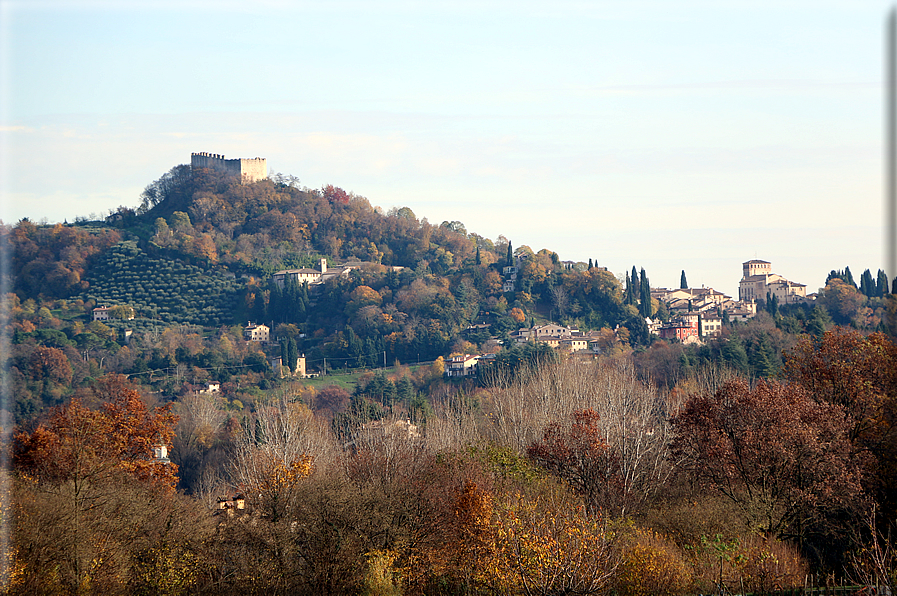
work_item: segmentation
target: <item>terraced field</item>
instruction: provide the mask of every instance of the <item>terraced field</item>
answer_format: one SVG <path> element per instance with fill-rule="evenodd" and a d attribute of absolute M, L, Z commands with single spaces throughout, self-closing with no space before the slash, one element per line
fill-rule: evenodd
<path fill-rule="evenodd" d="M 152 257 L 138 247 L 135 241 L 124 241 L 114 246 L 93 265 L 86 279 L 91 285 L 83 297 L 105 305 L 127 304 L 135 308 L 139 317 L 155 316 L 166 322 L 213 326 L 232 323 L 234 311 L 242 285 L 234 278 L 219 272 L 174 260 Z"/>

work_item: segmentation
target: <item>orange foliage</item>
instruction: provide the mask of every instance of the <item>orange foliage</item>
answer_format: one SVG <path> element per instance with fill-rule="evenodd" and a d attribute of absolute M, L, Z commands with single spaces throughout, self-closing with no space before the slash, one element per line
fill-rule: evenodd
<path fill-rule="evenodd" d="M 16 435 L 14 453 L 15 467 L 36 480 L 59 483 L 68 482 L 94 484 L 123 473 L 135 479 L 172 490 L 176 483 L 177 465 L 155 461 L 153 449 L 158 444 L 171 445 L 177 417 L 170 412 L 170 404 L 150 411 L 137 391 L 121 375 L 107 375 L 99 380 L 93 390 L 94 396 L 105 400 L 100 410 L 90 410 L 77 398 L 53 411 L 33 432 L 21 432 Z"/>

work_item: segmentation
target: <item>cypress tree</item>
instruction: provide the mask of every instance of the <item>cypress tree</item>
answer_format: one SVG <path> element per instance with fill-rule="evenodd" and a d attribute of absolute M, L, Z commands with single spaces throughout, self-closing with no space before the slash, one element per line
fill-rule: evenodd
<path fill-rule="evenodd" d="M 883 270 L 880 269 L 878 270 L 876 288 L 877 292 L 877 296 L 882 297 L 889 293 L 888 280 L 887 276 Z"/>
<path fill-rule="evenodd" d="M 481 247 L 477 246 L 475 259 L 475 263 L 477 266 L 481 265 L 481 255 L 480 248 Z"/>
<path fill-rule="evenodd" d="M 628 271 L 625 274 L 625 289 L 624 304 L 630 305 L 634 303 L 633 285 L 630 277 Z"/>
<path fill-rule="evenodd" d="M 641 271 L 639 286 L 641 303 L 641 311 L 644 317 L 651 317 L 653 314 L 653 310 L 651 300 L 650 284 L 646 275 L 644 268 L 642 268 Z"/>
<path fill-rule="evenodd" d="M 295 373 L 297 368 L 298 352 L 298 347 L 295 339 L 291 337 L 288 341 L 287 350 L 289 366 L 291 372 Z"/>
<path fill-rule="evenodd" d="M 588 268 L 590 271 L 593 267 L 593 262 L 591 258 L 589 258 L 588 264 Z"/>
<path fill-rule="evenodd" d="M 680 289 L 686 289 L 688 288 L 688 284 L 686 279 L 686 275 L 684 270 L 682 270 L 680 280 Z"/>
<path fill-rule="evenodd" d="M 632 281 L 633 285 L 633 304 L 635 303 L 635 299 L 637 299 L 640 295 L 639 277 L 635 266 L 633 266 L 630 277 Z"/>
<path fill-rule="evenodd" d="M 513 262 L 513 251 L 511 242 L 509 241 L 507 250 L 506 263 L 507 266 L 512 266 Z"/>
<path fill-rule="evenodd" d="M 857 288 L 857 284 L 855 282 L 851 272 L 850 271 L 849 266 L 845 267 L 844 274 L 844 281 L 849 284 L 856 288 Z"/>
<path fill-rule="evenodd" d="M 860 291 L 866 296 L 871 298 L 876 296 L 876 287 L 875 282 L 872 277 L 871 271 L 867 268 L 861 276 Z"/>

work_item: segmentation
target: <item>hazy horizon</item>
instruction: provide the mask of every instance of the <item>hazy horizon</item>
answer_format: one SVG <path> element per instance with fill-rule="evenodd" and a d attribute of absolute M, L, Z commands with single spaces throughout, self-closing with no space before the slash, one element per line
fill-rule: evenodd
<path fill-rule="evenodd" d="M 885 13 L 892 3 L 807 2 L 661 3 L 430 3 L 421 7 L 398 2 L 260 3 L 249 6 L 234 2 L 25 2 L 2 0 L 2 24 L 2 218 L 59 221 L 138 204 L 143 187 L 199 151 L 268 159 L 269 171 L 295 175 L 310 189 L 334 183 L 385 209 L 406 206 L 432 223 L 458 219 L 471 231 L 490 238 L 505 235 L 513 244 L 555 250 L 563 260 L 593 261 L 617 273 L 644 266 L 654 286 L 677 286 L 683 268 L 692 287 L 711 286 L 736 297 L 742 262 L 755 258 L 772 262 L 773 271 L 816 291 L 830 269 L 882 269 L 883 35 Z"/>

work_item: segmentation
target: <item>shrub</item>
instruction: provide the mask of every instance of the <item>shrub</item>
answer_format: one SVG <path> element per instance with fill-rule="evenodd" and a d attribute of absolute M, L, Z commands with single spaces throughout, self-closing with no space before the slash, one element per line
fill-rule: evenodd
<path fill-rule="evenodd" d="M 683 594 L 691 587 L 692 573 L 680 549 L 671 541 L 653 531 L 641 528 L 630 527 L 625 529 L 622 537 L 621 560 L 613 585 L 616 593 L 622 596 Z"/>

